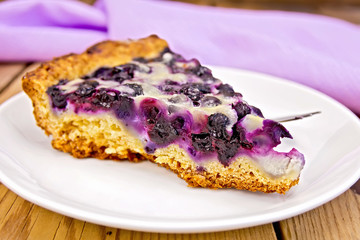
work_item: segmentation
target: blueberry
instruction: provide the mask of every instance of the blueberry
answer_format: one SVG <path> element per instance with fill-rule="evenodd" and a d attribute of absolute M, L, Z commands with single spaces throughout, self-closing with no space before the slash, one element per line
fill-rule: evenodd
<path fill-rule="evenodd" d="M 62 92 L 56 85 L 48 88 L 46 92 L 49 96 L 51 98 L 52 106 L 57 108 L 62 109 L 66 107 L 67 105 L 67 96 L 66 94 L 62 94 Z"/>
<path fill-rule="evenodd" d="M 217 106 L 221 104 L 221 102 L 218 98 L 211 96 L 206 96 L 202 98 L 200 102 L 202 107 L 213 107 Z"/>
<path fill-rule="evenodd" d="M 200 106 L 200 102 L 196 101 L 194 101 L 193 104 L 194 107 L 199 107 Z"/>
<path fill-rule="evenodd" d="M 179 116 L 177 116 L 171 123 L 172 126 L 179 132 L 181 131 L 185 124 L 185 119 L 183 117 Z"/>
<path fill-rule="evenodd" d="M 191 83 L 193 84 L 187 84 L 183 85 L 180 91 L 182 93 L 189 97 L 192 101 L 198 101 L 202 98 L 204 94 L 209 93 L 211 93 L 211 89 L 209 85 L 207 84 L 195 83 Z"/>
<path fill-rule="evenodd" d="M 170 80 L 165 80 L 165 81 L 161 86 L 160 84 L 159 89 L 167 94 L 175 94 L 179 92 L 179 89 L 180 87 L 178 82 Z"/>
<path fill-rule="evenodd" d="M 237 153 L 240 146 L 240 144 L 238 141 L 234 140 L 226 141 L 228 140 L 216 140 L 215 144 L 215 148 L 218 154 L 218 158 L 221 164 L 225 165 L 223 166 L 228 166 L 230 165 L 230 161 Z"/>
<path fill-rule="evenodd" d="M 152 105 L 148 106 L 144 106 L 143 109 L 143 113 L 145 117 L 148 124 L 155 124 L 155 123 L 160 116 L 160 110 L 155 106 L 151 106 Z"/>
<path fill-rule="evenodd" d="M 101 89 L 100 91 L 95 94 L 93 100 L 92 98 L 92 103 L 97 106 L 100 106 L 106 108 L 111 108 L 111 107 L 116 100 L 118 99 L 118 95 L 116 92 L 110 91 L 106 91 L 105 89 Z"/>
<path fill-rule="evenodd" d="M 119 97 L 118 101 L 115 102 L 112 107 L 114 110 L 116 116 L 121 119 L 128 119 L 133 117 L 134 111 L 134 100 L 131 98 L 124 96 L 119 96 L 118 99 Z"/>
<path fill-rule="evenodd" d="M 220 139 L 227 139 L 228 135 L 226 129 L 226 127 L 230 122 L 229 118 L 223 114 L 219 113 L 216 113 L 209 116 L 207 125 L 209 132 L 211 136 Z"/>
<path fill-rule="evenodd" d="M 128 79 L 132 79 L 134 76 L 134 71 L 137 70 L 138 70 L 138 66 L 134 64 L 123 64 L 125 65 L 121 65 L 114 68 L 113 73 L 114 80 L 121 82 Z"/>
<path fill-rule="evenodd" d="M 233 141 L 237 141 L 239 144 L 240 142 L 241 147 L 247 149 L 251 149 L 253 148 L 253 144 L 247 140 L 246 135 L 246 130 L 239 124 L 237 124 L 232 127 L 233 133 L 230 140 Z"/>
<path fill-rule="evenodd" d="M 195 149 L 196 150 L 202 152 L 211 152 L 214 150 L 212 144 L 211 138 L 209 133 L 202 133 L 198 134 L 191 134 L 192 136 L 192 144 Z"/>
<path fill-rule="evenodd" d="M 185 86 L 179 91 L 188 97 L 193 101 L 198 101 L 203 97 L 203 93 L 196 87 L 191 85 L 189 86 Z"/>
<path fill-rule="evenodd" d="M 170 122 L 162 118 L 160 118 L 156 123 L 154 126 L 148 133 L 150 140 L 157 144 L 162 145 L 170 144 L 171 143 L 178 137 L 178 133 L 174 127 L 170 124 Z"/>
<path fill-rule="evenodd" d="M 92 81 L 88 80 L 80 84 L 78 88 L 75 92 L 76 95 L 80 97 L 88 97 L 92 95 L 95 91 L 95 88 L 100 84 L 96 81 Z"/>
<path fill-rule="evenodd" d="M 211 74 L 211 70 L 208 68 L 204 66 L 199 65 L 197 68 L 193 69 L 193 71 L 197 76 L 201 77 L 205 75 L 209 75 Z"/>
<path fill-rule="evenodd" d="M 166 94 L 174 94 L 178 93 L 178 90 L 176 86 L 170 85 L 161 85 L 163 86 L 159 86 L 159 89 L 165 93 Z"/>
<path fill-rule="evenodd" d="M 108 80 L 110 79 L 113 68 L 105 67 L 101 67 L 91 74 L 87 76 L 84 77 L 87 78 L 99 78 L 104 80 Z"/>
<path fill-rule="evenodd" d="M 90 77 L 97 78 L 99 78 L 103 80 L 112 80 L 120 82 L 120 83 L 126 80 L 132 79 L 134 76 L 134 70 L 138 70 L 138 66 L 134 64 L 126 64 L 118 66 L 112 68 L 104 67 L 100 68 L 93 73 Z"/>
<path fill-rule="evenodd" d="M 165 79 L 165 84 L 168 85 L 179 85 L 179 83 L 175 81 L 167 79 L 166 81 Z"/>
<path fill-rule="evenodd" d="M 220 85 L 216 88 L 220 91 L 218 92 L 222 94 L 225 96 L 229 97 L 233 97 L 235 94 L 235 92 L 232 87 L 228 84 L 222 84 Z"/>
<path fill-rule="evenodd" d="M 207 94 L 207 93 L 211 93 L 211 88 L 209 84 L 195 83 L 194 83 L 191 85 L 199 89 L 202 93 Z"/>
<path fill-rule="evenodd" d="M 143 89 L 141 85 L 133 83 L 129 84 L 124 84 L 124 86 L 127 86 L 134 90 L 134 93 L 130 96 L 135 96 L 133 97 L 145 94 L 143 93 Z"/>
<path fill-rule="evenodd" d="M 281 124 L 272 120 L 264 120 L 263 127 L 263 132 L 264 132 L 270 137 L 274 144 L 274 146 L 280 144 L 280 138 L 284 138 L 284 137 L 288 138 L 292 138 L 292 137 L 288 130 Z"/>
<path fill-rule="evenodd" d="M 233 105 L 233 108 L 236 112 L 238 117 L 238 121 L 239 120 L 246 116 L 246 115 L 251 113 L 251 108 L 244 102 L 239 102 L 235 105 Z"/>
<path fill-rule="evenodd" d="M 259 116 L 263 118 L 264 118 L 264 117 L 260 109 L 256 107 L 252 106 L 250 106 L 252 114 Z"/>
<path fill-rule="evenodd" d="M 168 99 L 169 102 L 173 103 L 177 104 L 175 103 L 179 103 L 186 102 L 188 100 L 186 96 L 182 95 L 179 95 L 172 97 Z"/>
<path fill-rule="evenodd" d="M 141 118 L 149 124 L 151 125 L 155 124 L 158 119 L 163 116 L 166 111 L 166 109 L 159 100 L 152 98 L 146 98 L 140 102 L 140 112 Z"/>
<path fill-rule="evenodd" d="M 253 144 L 249 142 L 246 138 L 246 130 L 240 125 L 238 124 L 233 126 L 233 133 L 230 139 L 229 140 L 223 139 L 217 139 L 215 142 L 215 148 L 218 154 L 218 158 L 221 163 L 225 166 L 229 166 L 230 162 L 231 159 L 238 153 L 239 149 L 239 148 L 252 149 L 253 145 Z"/>
<path fill-rule="evenodd" d="M 200 65 L 195 68 L 191 70 L 194 74 L 201 78 L 204 82 L 211 83 L 215 81 L 216 80 L 213 76 L 211 70 L 206 67 Z"/>
<path fill-rule="evenodd" d="M 169 105 L 167 109 L 169 114 L 170 115 L 179 111 L 179 107 L 178 107 L 174 105 Z"/>

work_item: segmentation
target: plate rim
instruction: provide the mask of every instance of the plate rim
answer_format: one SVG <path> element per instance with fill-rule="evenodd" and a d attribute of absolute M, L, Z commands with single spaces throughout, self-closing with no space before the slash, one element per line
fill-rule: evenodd
<path fill-rule="evenodd" d="M 111 216 L 87 211 L 64 204 L 55 200 L 50 201 L 43 197 L 32 193 L 28 190 L 10 178 L 0 168 L 0 182 L 21 197 L 35 204 L 55 212 L 71 217 L 85 221 L 117 228 L 123 228 L 138 231 L 173 233 L 179 233 L 212 232 L 243 228 L 270 223 L 268 218 L 263 216 L 271 215 L 271 222 L 273 222 L 288 218 L 301 214 L 317 207 L 331 200 L 340 195 L 348 189 L 360 178 L 360 168 L 341 185 L 334 188 L 326 194 L 323 194 L 303 203 L 277 211 L 275 217 L 273 212 L 251 217 L 238 217 L 222 219 L 213 219 L 199 222 L 195 221 L 183 220 L 182 221 L 176 220 L 175 224 L 166 219 L 162 220 L 157 219 L 149 222 L 145 220 L 130 220 L 125 217 Z M 230 71 L 253 76 L 259 78 L 264 78 L 290 85 L 306 90 L 306 92 L 314 94 L 324 99 L 343 111 L 352 120 L 360 126 L 360 122 L 357 116 L 340 102 L 317 90 L 296 82 L 266 74 L 252 71 L 234 68 L 215 66 L 210 66 L 210 69 L 218 71 Z M 0 112 L 9 105 L 21 98 L 26 97 L 25 92 L 20 92 L 7 100 L 0 105 Z M 0 148 L 0 153 L 9 159 L 7 161 L 13 161 L 12 157 L 5 150 Z M 347 154 L 360 153 L 360 147 Z"/>

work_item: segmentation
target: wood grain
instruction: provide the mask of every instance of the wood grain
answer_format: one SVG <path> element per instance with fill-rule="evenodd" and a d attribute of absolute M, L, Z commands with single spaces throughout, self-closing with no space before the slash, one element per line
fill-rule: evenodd
<path fill-rule="evenodd" d="M 10 85 L 9 85 L 1 92 L 0 93 L 0 103 L 2 103 L 12 96 L 22 91 L 21 80 L 24 74 L 28 71 L 30 71 L 34 69 L 38 66 L 39 66 L 39 63 L 35 63 L 30 65 L 25 68 L 20 69 L 20 71 L 13 74 L 11 79 L 14 78 Z M 0 74 L 1 76 L 1 72 Z"/>
<path fill-rule="evenodd" d="M 356 194 L 353 191 L 349 190 L 337 198 L 330 202 L 304 214 L 280 222 L 280 227 L 281 225 L 283 239 L 310 239 L 308 240 L 317 239 L 360 239 L 360 195 Z"/>
<path fill-rule="evenodd" d="M 16 75 L 20 73 L 26 66 L 26 64 L 24 63 L 0 63 L 0 93 L 9 85 Z"/>
<path fill-rule="evenodd" d="M 10 209 L 9 208 L 5 215 L 6 216 L 1 219 L 0 228 L 0 235 L 2 239 L 16 239 L 18 235 L 18 233 L 22 232 L 23 229 L 25 225 L 26 219 L 32 208 L 33 204 L 21 198 L 22 197 L 15 196 L 15 201 L 12 202 Z M 9 195 L 11 195 L 11 197 L 16 194 L 12 193 L 9 192 Z M 2 211 L 2 203 L 0 203 L 0 208 Z"/>

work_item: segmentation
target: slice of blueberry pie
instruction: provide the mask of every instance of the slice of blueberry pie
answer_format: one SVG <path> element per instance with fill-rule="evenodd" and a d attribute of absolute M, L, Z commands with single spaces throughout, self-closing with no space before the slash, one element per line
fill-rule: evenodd
<path fill-rule="evenodd" d="M 252 191 L 273 192 L 284 193 L 299 181 L 299 176 L 304 164 L 304 156 L 294 148 L 289 152 L 279 152 L 274 150 L 283 137 L 292 138 L 289 132 L 280 123 L 264 118 L 260 110 L 244 101 L 241 94 L 237 92 L 228 84 L 224 84 L 212 75 L 211 70 L 201 65 L 196 59 L 186 60 L 182 56 L 171 51 L 165 41 L 155 36 L 151 36 L 140 40 L 123 42 L 107 41 L 96 45 L 79 55 L 72 54 L 64 56 L 43 64 L 37 69 L 26 74 L 23 79 L 23 88 L 33 101 L 34 113 L 38 125 L 53 137 L 52 144 L 54 148 L 67 152 L 78 158 L 91 157 L 102 159 L 126 159 L 137 161 L 146 159 L 168 168 L 175 172 L 191 186 L 197 187 L 246 189 Z"/>

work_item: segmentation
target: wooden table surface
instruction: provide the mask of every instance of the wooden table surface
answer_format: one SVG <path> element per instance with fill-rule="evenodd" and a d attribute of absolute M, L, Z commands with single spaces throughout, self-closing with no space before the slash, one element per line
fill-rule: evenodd
<path fill-rule="evenodd" d="M 360 239 L 360 195 L 356 194 L 353 190 L 349 190 L 330 202 L 311 211 L 289 219 L 260 226 L 223 232 L 194 234 L 171 234 L 149 233 L 125 230 L 102 226 L 74 219 L 45 209 L 25 200 L 17 195 L 0 183 L 0 239 L 77 239 L 131 239 L 135 240 L 146 239 L 199 239 L 197 240 L 208 239 L 218 240 L 225 239 L 327 239 Z M 25 72 L 30 70 L 37 66 L 37 64 L 14 63 L 0 63 L 0 104 L 22 90 L 21 85 L 21 78 Z"/>

